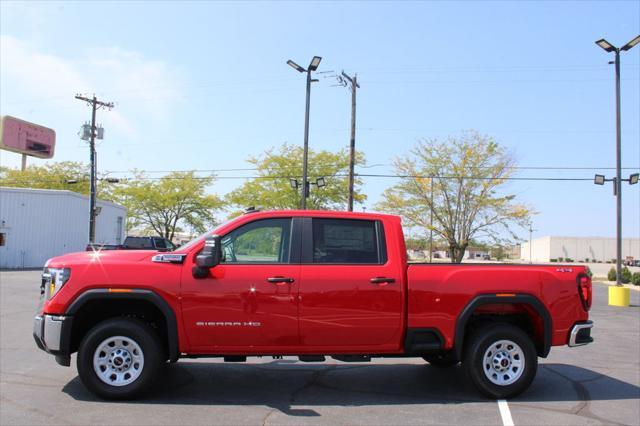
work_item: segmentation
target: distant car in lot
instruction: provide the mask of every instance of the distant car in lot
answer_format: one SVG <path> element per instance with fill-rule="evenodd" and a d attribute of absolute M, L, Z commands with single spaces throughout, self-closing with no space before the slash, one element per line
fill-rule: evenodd
<path fill-rule="evenodd" d="M 86 251 L 119 250 L 154 250 L 162 252 L 171 251 L 175 250 L 175 245 L 167 239 L 162 237 L 141 237 L 129 236 L 125 238 L 124 244 L 120 245 L 101 244 L 91 243 L 86 246 Z"/>

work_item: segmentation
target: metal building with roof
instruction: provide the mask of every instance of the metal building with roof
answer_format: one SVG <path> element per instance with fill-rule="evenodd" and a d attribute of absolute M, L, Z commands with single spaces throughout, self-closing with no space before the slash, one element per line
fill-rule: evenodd
<path fill-rule="evenodd" d="M 89 238 L 89 197 L 66 190 L 54 190 L 0 187 L 0 268 L 41 268 L 49 258 L 72 252 L 85 251 Z M 127 208 L 117 204 L 97 199 L 96 243 L 120 244 L 124 241 Z"/>

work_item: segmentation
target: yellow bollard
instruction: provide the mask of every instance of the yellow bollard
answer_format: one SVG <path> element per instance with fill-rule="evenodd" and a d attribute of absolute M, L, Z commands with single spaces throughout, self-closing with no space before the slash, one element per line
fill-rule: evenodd
<path fill-rule="evenodd" d="M 613 306 L 628 307 L 630 303 L 630 289 L 626 287 L 622 286 L 610 286 L 608 290 L 608 305 Z"/>

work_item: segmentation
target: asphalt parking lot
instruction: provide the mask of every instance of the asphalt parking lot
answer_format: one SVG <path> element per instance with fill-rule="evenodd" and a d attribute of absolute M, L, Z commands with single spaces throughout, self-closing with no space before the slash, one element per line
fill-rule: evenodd
<path fill-rule="evenodd" d="M 0 425 L 67 424 L 129 424 L 142 425 L 241 424 L 256 425 L 279 424 L 352 424 L 356 425 L 435 424 L 501 425 L 509 423 L 497 402 L 482 398 L 468 381 L 461 368 L 437 369 L 418 359 L 386 359 L 364 364 L 333 362 L 313 364 L 299 362 L 295 359 L 252 359 L 248 364 L 230 364 L 215 360 L 183 360 L 166 368 L 164 380 L 146 399 L 133 402 L 107 402 L 96 399 L 81 384 L 76 373 L 74 356 L 71 368 L 59 367 L 52 357 L 37 349 L 31 335 L 33 318 L 39 295 L 39 271 L 16 272 L 1 271 L 0 279 Z M 620 424 L 640 425 L 640 292 L 631 290 L 631 308 L 607 307 L 607 287 L 596 283 L 591 317 L 595 322 L 593 333 L 595 343 L 582 348 L 554 347 L 549 357 L 541 361 L 537 377 L 529 390 L 518 398 L 508 401 L 508 409 L 515 425 Z"/>

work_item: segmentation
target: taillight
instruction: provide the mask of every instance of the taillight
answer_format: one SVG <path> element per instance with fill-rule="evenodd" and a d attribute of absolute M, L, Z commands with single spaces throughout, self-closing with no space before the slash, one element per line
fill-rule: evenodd
<path fill-rule="evenodd" d="M 578 292 L 580 296 L 584 309 L 588 311 L 591 307 L 592 303 L 592 285 L 591 280 L 589 276 L 585 274 L 578 275 Z"/>

